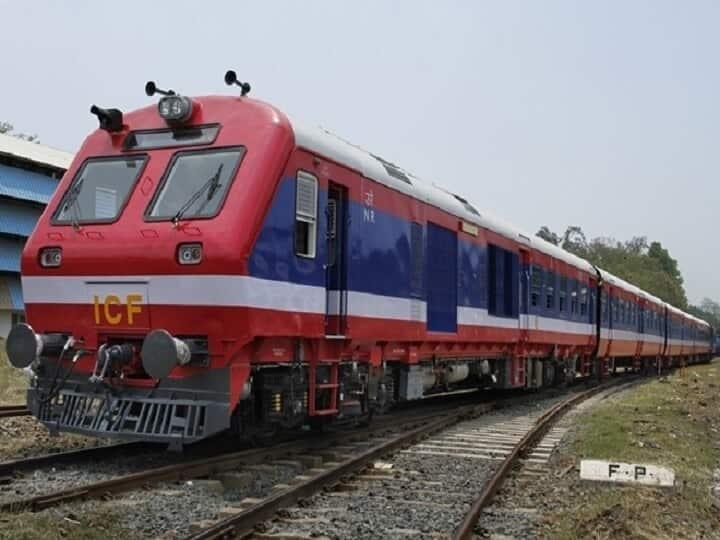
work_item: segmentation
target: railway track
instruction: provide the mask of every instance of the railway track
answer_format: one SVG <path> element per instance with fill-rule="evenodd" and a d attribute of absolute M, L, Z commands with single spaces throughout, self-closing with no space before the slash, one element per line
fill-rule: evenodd
<path fill-rule="evenodd" d="M 48 493 L 4 502 L 0 506 L 0 512 L 37 511 L 73 501 L 96 498 L 104 498 L 163 482 L 181 482 L 204 477 L 210 477 L 240 468 L 309 453 L 321 453 L 329 448 L 358 439 L 374 437 L 393 428 L 393 424 L 399 422 L 402 426 L 420 424 L 444 416 L 438 412 L 425 417 L 414 415 L 394 422 L 386 422 L 361 431 L 334 433 L 319 437 L 309 437 L 280 444 L 267 448 L 257 448 L 227 453 L 188 461 L 183 460 L 175 464 L 159 467 Z M 36 466 L 55 465 L 61 462 L 101 457 L 122 453 L 127 450 L 140 450 L 143 443 L 125 443 L 52 455 L 48 455 L 0 464 L 0 474 L 8 475 L 15 471 Z M 474 407 L 491 408 L 492 404 Z"/>
<path fill-rule="evenodd" d="M 18 473 L 22 473 L 26 471 L 43 467 L 80 462 L 84 460 L 101 459 L 111 456 L 120 455 L 131 452 L 138 452 L 158 447 L 149 443 L 135 442 L 123 443 L 72 450 L 50 454 L 46 454 L 0 462 L 0 478 L 6 478 Z"/>
<path fill-rule="evenodd" d="M 123 493 L 126 502 L 138 505 L 136 516 L 144 520 L 146 498 L 158 500 L 166 495 L 184 517 L 170 525 L 181 538 L 190 532 L 190 538 L 272 538 L 273 534 L 296 533 L 298 515 L 309 537 L 318 535 L 316 526 L 326 518 L 307 517 L 317 497 L 331 498 L 335 502 L 359 496 L 361 501 L 385 490 L 395 491 L 390 500 L 406 491 L 417 499 L 415 507 L 421 515 L 425 506 L 431 506 L 441 513 L 451 513 L 442 499 L 451 499 L 451 506 L 460 509 L 467 508 L 490 476 L 489 468 L 480 481 L 467 482 L 467 467 L 478 468 L 481 462 L 494 468 L 517 444 L 526 451 L 528 442 L 524 437 L 546 410 L 561 402 L 570 407 L 575 402 L 563 400 L 566 394 L 550 393 L 478 404 L 456 403 L 449 411 L 447 406 L 404 415 L 381 417 L 370 428 L 326 434 L 279 444 L 272 447 L 229 452 L 140 471 L 38 495 L 26 496 L 0 504 L 0 511 L 9 512 L 28 510 L 35 511 L 88 499 L 111 499 Z M 134 453 L 142 444 L 130 443 L 21 460 L 0 464 L 0 478 L 17 470 L 57 464 L 57 458 L 67 462 L 87 460 L 104 461 L 98 451 L 106 455 Z M 396 460 L 412 459 L 416 465 L 435 461 L 452 463 L 451 456 L 466 462 L 457 468 L 466 495 L 459 496 L 461 489 L 446 489 L 447 475 L 434 480 L 429 469 L 417 475 L 411 466 L 391 463 Z M 219 498 L 214 491 L 203 494 L 201 485 L 234 476 L 250 476 L 252 483 L 265 476 L 265 490 L 228 490 Z M 444 521 L 443 535 L 448 538 L 463 516 L 455 515 Z M 422 531 L 397 526 L 392 536 L 423 536 Z M 539 455 L 547 455 L 556 439 L 552 433 L 540 444 Z M 144 530 L 142 536 L 154 536 L 167 530 L 161 523 L 150 533 Z M 201 500 L 194 515 L 187 515 L 182 509 Z M 341 510 L 340 516 L 361 515 L 356 511 Z M 600 389 L 572 396 L 575 401 Z M 386 507 L 377 508 L 377 515 L 388 514 Z M 541 412 L 535 401 L 540 398 L 545 405 Z M 83 502 L 72 511 L 82 513 Z M 375 530 L 366 538 L 376 538 L 379 530 Z M 385 458 L 391 462 L 387 469 L 382 466 Z M 191 494 L 192 500 L 186 501 L 179 497 Z M 267 529 L 266 537 L 258 531 Z M 328 536 L 346 537 L 341 533 Z M 404 521 L 402 512 L 395 512 Z"/>
<path fill-rule="evenodd" d="M 492 410 L 490 405 L 482 411 L 460 410 L 407 431 L 377 440 L 363 451 L 337 447 L 325 465 L 298 476 L 286 485 L 277 486 L 269 496 L 261 500 L 248 500 L 231 515 L 191 534 L 188 540 L 200 540 L 237 538 L 263 540 L 275 538 L 439 538 L 465 539 L 470 537 L 482 510 L 520 459 L 524 457 L 528 463 L 545 461 L 563 434 L 557 430 L 547 433 L 555 420 L 570 408 L 598 392 L 609 390 L 606 384 L 563 399 L 548 399 L 541 410 L 525 405 L 513 413 L 499 411 L 488 415 L 477 415 Z"/>
<path fill-rule="evenodd" d="M 3 406 L 0 406 L 0 418 L 18 417 L 23 416 L 27 416 L 31 414 L 25 405 L 7 405 Z"/>

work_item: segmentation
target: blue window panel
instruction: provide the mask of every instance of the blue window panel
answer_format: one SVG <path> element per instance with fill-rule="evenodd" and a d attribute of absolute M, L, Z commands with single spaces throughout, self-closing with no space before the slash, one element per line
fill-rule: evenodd
<path fill-rule="evenodd" d="M 404 298 L 410 297 L 411 275 L 411 222 L 374 208 L 370 209 L 359 203 L 350 202 L 350 216 L 348 284 L 350 290 Z M 425 259 L 436 257 L 426 242 L 427 249 Z M 424 276 L 424 288 L 429 287 L 429 277 Z M 457 259 L 453 261 L 457 267 Z"/>
<path fill-rule="evenodd" d="M 517 317 L 519 312 L 519 292 L 520 270 L 519 258 L 517 254 L 494 245 L 490 244 L 488 248 L 488 310 L 489 314 L 502 317 Z"/>
<path fill-rule="evenodd" d="M 429 331 L 457 332 L 457 237 L 454 231 L 429 223 L 427 230 L 427 244 L 428 248 L 427 267 L 427 327 Z"/>
<path fill-rule="evenodd" d="M 20 272 L 20 260 L 22 251 L 24 244 L 22 240 L 6 238 L 0 238 L 0 271 L 9 272 Z"/>
<path fill-rule="evenodd" d="M 569 319 L 571 314 L 571 304 L 570 287 L 569 285 L 571 280 L 562 274 L 558 274 L 557 279 L 556 295 L 557 299 L 557 311 L 559 319 Z"/>
<path fill-rule="evenodd" d="M 568 292 L 568 297 L 570 300 L 570 319 L 576 321 L 580 318 L 580 289 L 578 281 L 575 279 L 568 279 L 568 286 L 570 289 Z"/>
<path fill-rule="evenodd" d="M 552 270 L 545 270 L 545 274 L 543 284 L 543 291 L 540 305 L 545 316 L 550 317 L 557 317 L 558 313 L 558 276 Z M 548 307 L 548 296 L 552 294 L 553 299 L 552 300 L 551 307 Z"/>
<path fill-rule="evenodd" d="M 529 308 L 530 314 L 539 315 L 544 314 L 543 305 L 544 299 L 543 295 L 544 291 L 545 275 L 545 270 L 541 267 L 537 265 L 531 265 L 529 268 L 530 304 Z"/>
<path fill-rule="evenodd" d="M 0 233 L 13 235 L 27 237 L 31 234 L 42 212 L 42 208 L 36 206 L 18 202 L 11 199 L 0 199 Z"/>
<path fill-rule="evenodd" d="M 491 315 L 502 316 L 506 316 L 505 295 L 505 265 L 506 261 L 505 254 L 505 250 L 494 245 L 488 245 L 488 311 Z"/>
<path fill-rule="evenodd" d="M 424 286 L 424 232 L 422 224 L 413 222 L 411 225 L 410 241 L 411 245 L 410 263 L 411 267 L 410 272 L 410 296 L 417 298 L 423 298 Z"/>
<path fill-rule="evenodd" d="M 316 255 L 313 259 L 295 256 L 294 244 L 295 224 L 295 178 L 287 178 L 281 182 L 263 224 L 249 259 L 249 270 L 251 275 L 264 279 L 295 282 L 301 284 L 325 287 L 325 271 L 323 266 L 326 261 L 326 247 L 325 238 L 326 226 L 324 210 L 327 204 L 327 192 L 319 189 L 317 225 L 316 227 L 317 241 Z"/>
<path fill-rule="evenodd" d="M 458 291 L 458 305 L 477 308 L 487 308 L 487 276 L 486 261 L 487 251 L 485 247 L 468 242 L 458 241 L 458 262 L 459 266 Z"/>
<path fill-rule="evenodd" d="M 519 314 L 519 275 L 520 269 L 519 254 L 509 251 L 505 251 L 505 296 L 504 300 L 505 304 L 505 317 L 517 318 Z"/>
<path fill-rule="evenodd" d="M 58 180 L 45 176 L 41 174 L 0 164 L 0 194 L 12 198 L 47 204 L 58 185 Z"/>
<path fill-rule="evenodd" d="M 529 302 L 529 289 L 530 285 L 529 283 L 530 269 L 530 265 L 523 265 L 519 268 L 520 274 L 520 302 L 519 309 L 520 313 L 524 314 L 528 314 Z"/>

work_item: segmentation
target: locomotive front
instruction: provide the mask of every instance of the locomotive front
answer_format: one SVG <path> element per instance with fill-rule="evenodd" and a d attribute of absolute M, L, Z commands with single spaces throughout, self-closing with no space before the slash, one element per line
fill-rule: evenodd
<path fill-rule="evenodd" d="M 119 110 L 92 108 L 101 124 L 85 141 L 23 251 L 22 276 L 28 323 L 14 327 L 7 339 L 8 356 L 13 366 L 31 371 L 28 407 L 52 431 L 68 431 L 99 436 L 185 444 L 228 429 L 234 407 L 249 390 L 250 366 L 242 351 L 253 335 L 245 308 L 232 303 L 233 292 L 247 286 L 247 256 L 265 201 L 269 201 L 284 162 L 293 145 L 292 130 L 286 119 L 271 106 L 243 97 L 223 97 L 187 98 L 147 83 L 147 95 L 162 94 L 158 104 L 123 115 Z"/>

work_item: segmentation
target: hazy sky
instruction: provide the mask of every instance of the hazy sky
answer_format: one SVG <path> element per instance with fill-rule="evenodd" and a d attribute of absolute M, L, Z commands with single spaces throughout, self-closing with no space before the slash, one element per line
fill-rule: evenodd
<path fill-rule="evenodd" d="M 609 236 L 624 240 L 639 234 L 662 242 L 679 261 L 691 302 L 708 295 L 720 301 L 720 247 L 716 247 L 720 193 L 718 182 L 720 132 L 718 54 L 720 47 L 720 1 L 481 1 L 230 2 L 93 1 L 49 2 L 0 0 L 0 117 L 22 131 L 39 134 L 43 143 L 73 152 L 97 122 L 87 111 L 91 103 L 128 110 L 153 102 L 142 92 L 147 79 L 189 95 L 233 92 L 221 80 L 228 67 L 253 86 L 251 95 L 275 104 L 303 120 L 319 124 L 423 177 L 461 194 L 499 216 L 533 232 L 544 224 L 560 232 L 569 224 L 581 225 L 589 237 Z"/>

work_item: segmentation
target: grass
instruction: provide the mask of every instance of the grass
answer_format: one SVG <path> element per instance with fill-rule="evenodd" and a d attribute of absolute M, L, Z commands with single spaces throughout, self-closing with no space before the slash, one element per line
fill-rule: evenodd
<path fill-rule="evenodd" d="M 22 370 L 12 367 L 9 363 L 5 351 L 5 344 L 3 339 L 0 339 L 0 404 L 18 404 L 25 403 L 25 392 L 28 383 L 28 379 Z"/>
<path fill-rule="evenodd" d="M 713 506 L 710 490 L 713 484 L 713 470 L 720 468 L 720 363 L 689 368 L 684 373 L 646 383 L 615 399 L 599 405 L 583 417 L 573 449 L 578 462 L 584 458 L 662 465 L 675 469 L 677 486 L 673 489 L 581 483 L 573 500 L 567 500 L 563 509 L 548 519 L 552 525 L 548 538 L 720 538 L 720 508 Z"/>
<path fill-rule="evenodd" d="M 70 513 L 63 515 L 57 512 L 51 513 L 47 511 L 40 513 L 0 514 L 0 539 L 7 540 L 128 540 L 128 531 L 119 527 L 120 517 L 112 512 L 98 512 L 77 516 Z M 105 509 L 109 505 L 103 505 Z"/>
<path fill-rule="evenodd" d="M 118 511 L 113 508 L 112 503 L 98 503 L 97 511 L 76 516 L 69 511 L 63 512 L 56 509 L 37 513 L 0 513 L 0 540 L 128 540 L 130 533 L 122 527 L 122 520 Z M 25 402 L 25 390 L 27 386 L 27 378 L 22 371 L 12 367 L 7 360 L 3 340 L 0 338 L 0 404 L 16 404 Z M 26 437 L 9 436 L 0 429 L 0 462 L 4 453 L 18 444 L 28 443 L 37 436 L 37 430 L 28 432 Z"/>

